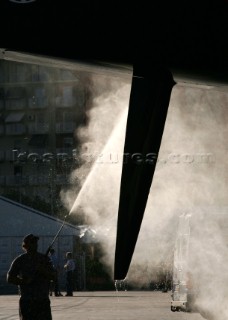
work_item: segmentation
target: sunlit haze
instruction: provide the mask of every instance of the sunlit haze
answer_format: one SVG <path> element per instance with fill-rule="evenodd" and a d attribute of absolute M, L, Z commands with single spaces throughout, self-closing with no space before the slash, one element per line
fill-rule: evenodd
<path fill-rule="evenodd" d="M 156 278 L 154 268 L 160 263 L 166 263 L 168 268 L 172 268 L 173 256 L 177 233 L 178 221 L 180 214 L 187 213 L 191 215 L 190 223 L 192 227 L 191 232 L 189 267 L 199 290 L 199 298 L 197 303 L 202 307 L 217 315 L 216 320 L 228 318 L 228 313 L 226 309 L 228 293 L 227 285 L 228 281 L 228 254 L 227 250 L 228 238 L 224 236 L 228 230 L 228 163 L 227 159 L 228 151 L 227 147 L 228 125 L 228 94 L 212 88 L 207 88 L 176 85 L 173 89 L 168 114 L 157 165 L 149 197 L 137 244 L 127 278 L 139 286 L 148 285 L 151 280 Z M 93 105 L 88 114 L 90 120 L 87 127 L 75 133 L 79 137 L 83 137 L 81 147 L 81 155 L 85 160 L 84 165 L 71 175 L 81 177 L 82 187 L 77 196 L 70 190 L 63 194 L 65 204 L 72 214 L 84 213 L 89 224 L 96 230 L 98 239 L 102 242 L 105 254 L 102 260 L 113 269 L 115 247 L 119 194 L 126 121 L 130 90 L 130 76 L 128 80 L 115 79 L 111 80 L 101 76 L 93 79 L 93 83 L 101 88 L 94 93 Z"/>

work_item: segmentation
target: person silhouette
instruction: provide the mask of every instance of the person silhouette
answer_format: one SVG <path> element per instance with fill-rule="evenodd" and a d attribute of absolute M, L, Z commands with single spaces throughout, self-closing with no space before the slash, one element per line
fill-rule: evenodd
<path fill-rule="evenodd" d="M 54 249 L 53 247 L 52 249 L 51 247 L 49 256 L 56 274 L 55 280 L 52 280 L 50 283 L 50 296 L 52 296 L 52 291 L 54 291 L 55 296 L 62 296 L 62 295 L 59 288 L 59 277 L 60 267 L 58 258 Z"/>
<path fill-rule="evenodd" d="M 73 273 L 75 269 L 75 263 L 73 259 L 72 258 L 72 254 L 71 252 L 67 252 L 66 254 L 66 258 L 67 260 L 65 266 L 64 264 L 64 268 L 66 272 L 66 296 L 73 296 Z"/>
<path fill-rule="evenodd" d="M 52 320 L 52 316 L 49 295 L 49 287 L 50 281 L 55 279 L 55 271 L 48 256 L 37 251 L 39 237 L 32 234 L 29 234 L 24 237 L 22 244 L 22 248 L 26 252 L 18 256 L 13 260 L 7 274 L 7 282 L 18 286 L 20 295 L 19 304 L 19 318 L 22 320 L 38 320 L 43 319 L 48 320 Z"/>

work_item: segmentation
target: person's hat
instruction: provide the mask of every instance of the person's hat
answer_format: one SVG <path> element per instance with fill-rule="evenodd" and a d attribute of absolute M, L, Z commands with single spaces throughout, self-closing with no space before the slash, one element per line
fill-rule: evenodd
<path fill-rule="evenodd" d="M 29 234 L 25 236 L 23 240 L 23 245 L 29 244 L 30 243 L 34 243 L 38 241 L 39 239 L 39 237 L 32 234 Z"/>

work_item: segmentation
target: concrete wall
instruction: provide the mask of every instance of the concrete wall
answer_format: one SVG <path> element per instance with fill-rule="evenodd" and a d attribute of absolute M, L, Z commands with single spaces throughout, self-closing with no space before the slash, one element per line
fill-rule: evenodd
<path fill-rule="evenodd" d="M 52 242 L 63 223 L 63 221 L 54 218 L 41 212 L 32 209 L 7 199 L 0 197 L 0 292 L 3 291 L 16 290 L 15 286 L 11 286 L 6 283 L 6 275 L 11 263 L 16 256 L 24 252 L 22 249 L 22 241 L 25 235 L 31 233 L 38 235 L 40 237 L 38 249 L 41 252 L 45 253 Z M 59 258 L 62 269 L 60 276 L 60 281 L 63 286 L 64 280 L 64 272 L 63 267 L 65 260 L 65 255 L 67 251 L 74 251 L 76 240 L 80 233 L 80 229 L 67 223 L 63 227 L 53 246 Z"/>
<path fill-rule="evenodd" d="M 51 216 L 15 202 L 2 197 L 0 197 L 0 236 L 25 236 L 26 234 L 33 233 L 39 235 L 39 236 L 43 235 L 47 236 L 48 235 L 53 236 L 57 233 L 63 222 L 63 221 L 55 218 Z M 79 235 L 80 229 L 70 224 L 66 223 L 61 232 L 62 235 Z"/>

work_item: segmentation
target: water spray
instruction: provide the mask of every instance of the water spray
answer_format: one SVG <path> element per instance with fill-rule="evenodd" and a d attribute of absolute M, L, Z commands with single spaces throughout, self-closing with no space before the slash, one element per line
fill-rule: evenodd
<path fill-rule="evenodd" d="M 55 236 L 52 241 L 47 250 L 45 255 L 48 256 L 49 253 L 55 242 L 64 226 L 66 221 L 66 218 L 71 214 L 71 210 L 67 215 L 65 215 L 63 222 Z"/>

